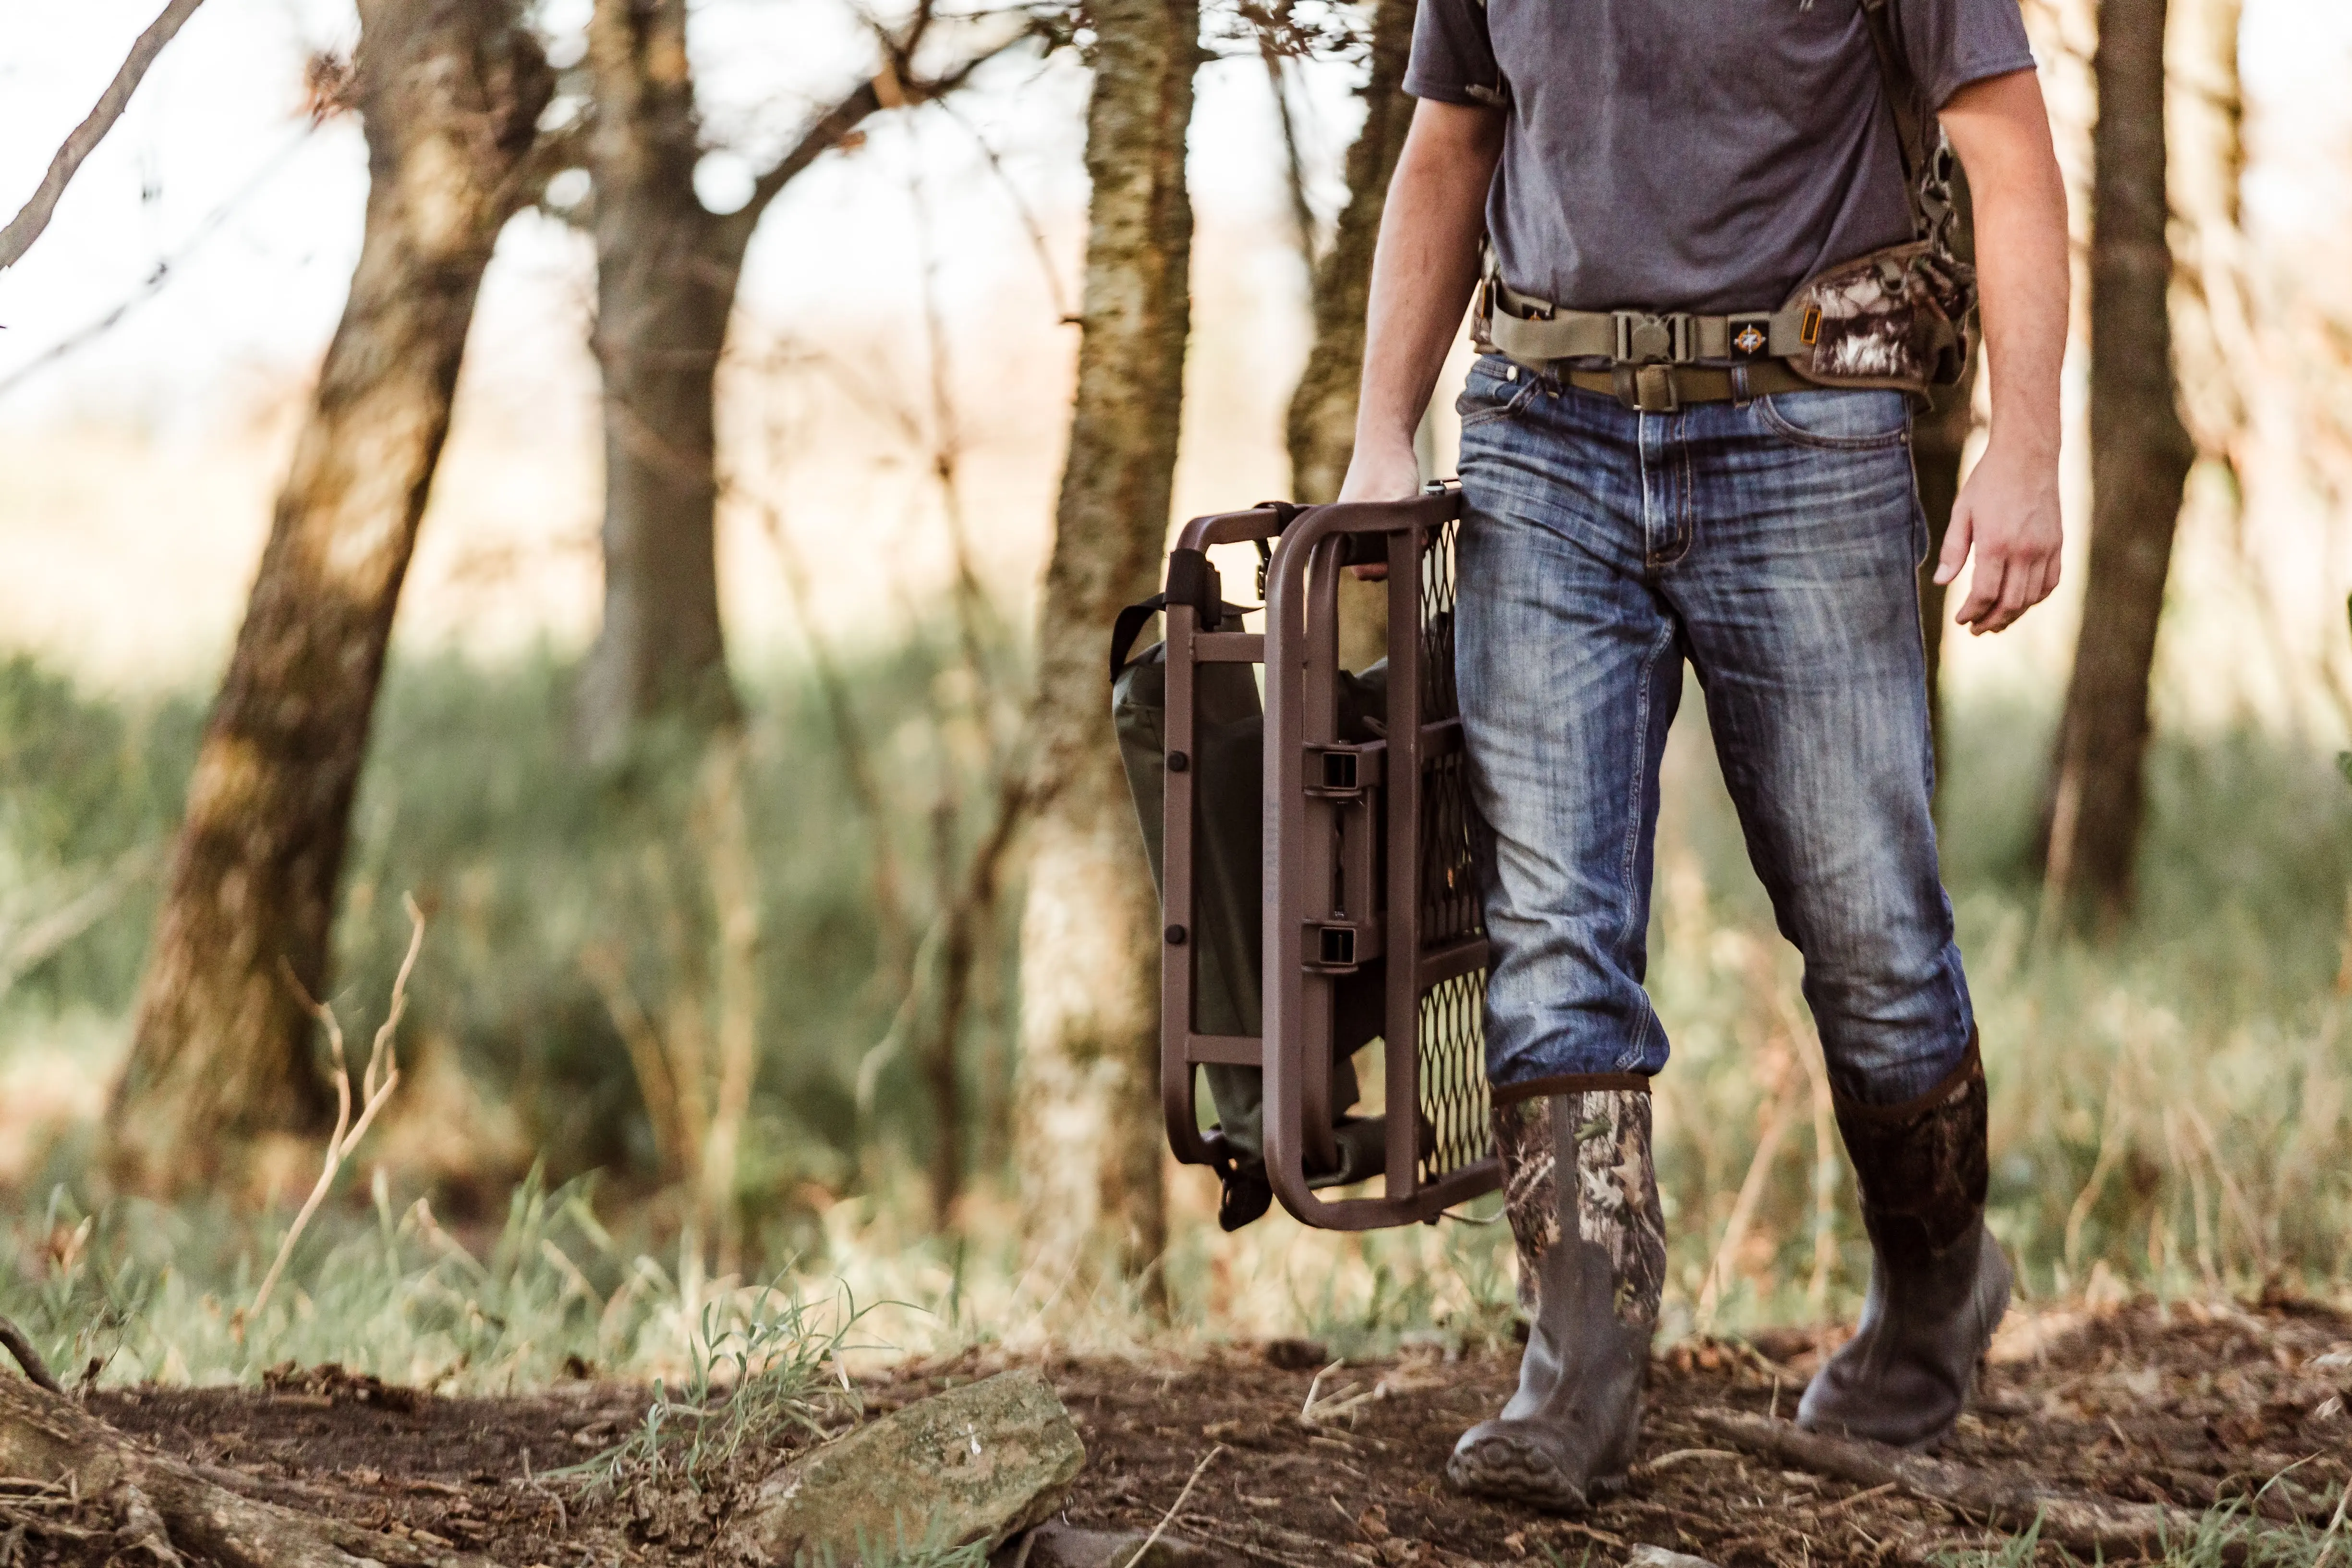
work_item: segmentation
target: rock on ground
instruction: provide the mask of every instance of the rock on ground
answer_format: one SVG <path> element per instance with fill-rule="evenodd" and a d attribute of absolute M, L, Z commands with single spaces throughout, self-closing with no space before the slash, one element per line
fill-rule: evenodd
<path fill-rule="evenodd" d="M 730 1536 L 733 1548 L 750 1562 L 786 1568 L 797 1559 L 853 1561 L 863 1549 L 925 1542 L 948 1546 L 983 1541 L 992 1550 L 1024 1529 L 1041 1523 L 1062 1507 L 1087 1458 L 1076 1429 L 1053 1388 L 1034 1371 L 1008 1372 L 932 1396 L 858 1428 L 796 1459 L 763 1481 Z"/>
<path fill-rule="evenodd" d="M 1652 1545 L 1641 1545 L 1633 1548 L 1627 1559 L 1626 1568 L 1717 1568 L 1716 1564 L 1705 1559 L 1667 1550 Z"/>

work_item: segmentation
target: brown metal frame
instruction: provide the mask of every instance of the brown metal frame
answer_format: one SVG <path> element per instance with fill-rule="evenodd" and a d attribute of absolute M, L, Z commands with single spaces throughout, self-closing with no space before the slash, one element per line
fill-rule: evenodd
<path fill-rule="evenodd" d="M 1450 485 L 1412 501 L 1260 510 L 1196 518 L 1180 533 L 1179 549 L 1273 539 L 1265 576 L 1266 633 L 1201 629 L 1194 605 L 1167 605 L 1166 736 L 1171 757 L 1195 752 L 1194 669 L 1205 662 L 1265 665 L 1263 1037 L 1203 1036 L 1193 1031 L 1193 902 L 1194 773 L 1180 763 L 1166 773 L 1162 992 L 1162 1100 L 1171 1149 L 1183 1163 L 1216 1163 L 1197 1125 L 1197 1067 L 1214 1062 L 1264 1068 L 1266 1162 L 1271 1186 L 1286 1208 L 1310 1226 L 1356 1231 L 1422 1221 L 1498 1186 L 1477 1028 L 1487 949 L 1469 875 L 1461 727 L 1453 699 L 1450 623 L 1453 531 L 1462 508 Z M 1327 1199 L 1308 1188 L 1307 1167 L 1334 1164 L 1329 1078 L 1335 981 L 1385 957 L 1387 1150 L 1381 1195 Z M 1346 563 L 1385 560 L 1389 597 L 1387 736 L 1362 745 L 1338 739 L 1337 591 Z"/>

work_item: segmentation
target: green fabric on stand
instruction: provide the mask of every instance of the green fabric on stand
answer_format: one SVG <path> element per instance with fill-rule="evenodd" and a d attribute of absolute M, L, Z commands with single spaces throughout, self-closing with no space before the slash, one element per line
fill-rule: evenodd
<path fill-rule="evenodd" d="M 1195 668 L 1196 710 L 1192 766 L 1196 806 L 1190 951 L 1194 965 L 1194 1027 L 1202 1034 L 1255 1037 L 1262 1032 L 1262 830 L 1264 717 L 1253 665 L 1203 662 Z M 1155 643 L 1129 663 L 1112 686 L 1115 729 L 1156 887 L 1164 889 L 1166 735 L 1165 647 Z M 1340 1159 L 1337 1169 L 1308 1173 L 1311 1186 L 1344 1185 L 1370 1178 L 1385 1168 L 1384 1121 L 1343 1114 L 1360 1096 L 1351 1057 L 1381 1033 L 1385 970 L 1377 961 L 1339 982 L 1330 1091 Z M 1223 1136 L 1244 1179 L 1264 1186 L 1264 1089 L 1258 1068 L 1211 1063 L 1203 1069 Z M 1339 704 L 1340 738 L 1356 744 L 1382 734 L 1387 673 L 1384 660 L 1359 675 L 1342 672 Z"/>

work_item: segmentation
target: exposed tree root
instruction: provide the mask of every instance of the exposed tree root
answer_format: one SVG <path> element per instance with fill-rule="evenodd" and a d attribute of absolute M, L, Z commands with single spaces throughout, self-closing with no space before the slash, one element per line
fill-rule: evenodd
<path fill-rule="evenodd" d="M 5 1346 L 29 1379 L 40 1388 L 62 1397 L 64 1390 L 28 1339 L 12 1321 L 0 1315 L 0 1346 Z"/>
<path fill-rule="evenodd" d="M 2165 1545 L 2194 1540 L 2201 1528 L 2199 1515 L 2176 1507 L 2110 1499 L 1994 1475 L 1972 1467 L 1874 1443 L 1803 1430 L 1792 1423 L 1731 1410 L 1699 1411 L 1698 1424 L 1721 1438 L 1781 1465 L 1803 1468 L 1865 1487 L 1893 1486 L 1921 1499 L 1942 1503 L 2013 1534 L 2038 1527 L 2040 1537 L 2074 1552 L 2105 1555 L 2159 1553 Z M 2224 1545 L 2224 1561 L 2243 1561 L 2247 1545 L 2242 1539 Z"/>
<path fill-rule="evenodd" d="M 66 1488 L 111 1514 L 117 1554 L 152 1568 L 175 1568 L 194 1558 L 228 1568 L 492 1568 L 487 1558 L 368 1531 L 342 1521 L 242 1496 L 206 1479 L 187 1464 L 142 1449 L 61 1394 L 9 1378 L 0 1378 L 0 1472 Z"/>

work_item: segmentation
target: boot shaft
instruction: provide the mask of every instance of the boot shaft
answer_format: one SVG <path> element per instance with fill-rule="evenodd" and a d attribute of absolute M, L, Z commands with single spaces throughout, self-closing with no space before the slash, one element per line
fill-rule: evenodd
<path fill-rule="evenodd" d="M 1864 1224 L 1882 1258 L 1899 1268 L 1922 1267 L 1975 1234 L 1981 1222 L 1989 1188 L 1988 1088 L 1974 1040 L 1962 1062 L 1937 1087 L 1912 1100 L 1886 1108 L 1838 1100 L 1836 1119 L 1853 1166 Z"/>
<path fill-rule="evenodd" d="M 1544 1279 L 1559 1274 L 1559 1261 L 1545 1262 L 1564 1241 L 1595 1250 L 1610 1279 L 1612 1315 L 1623 1325 L 1647 1331 L 1656 1323 L 1665 1269 L 1663 1216 L 1653 1159 L 1651 1100 L 1647 1091 L 1610 1089 L 1506 1099 L 1499 1096 L 1494 1114 L 1497 1148 L 1503 1163 L 1507 1214 L 1518 1248 L 1520 1301 L 1531 1319 L 1540 1317 Z"/>

